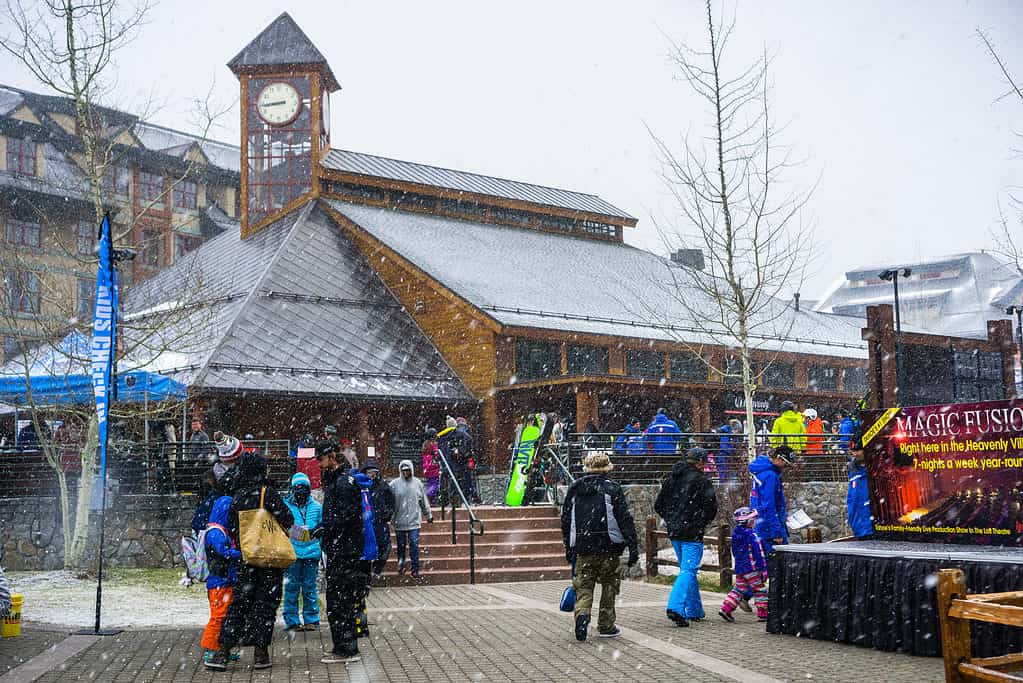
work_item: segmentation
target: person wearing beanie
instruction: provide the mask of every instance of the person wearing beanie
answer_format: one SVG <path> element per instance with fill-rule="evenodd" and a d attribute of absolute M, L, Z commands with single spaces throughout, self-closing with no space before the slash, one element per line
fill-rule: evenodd
<path fill-rule="evenodd" d="M 793 451 L 790 447 L 783 445 L 773 449 L 768 455 L 758 455 L 749 465 L 752 482 L 749 506 L 758 512 L 756 528 L 766 554 L 770 555 L 774 545 L 788 543 L 787 518 L 787 504 L 782 484 L 782 470 L 793 463 Z"/>
<path fill-rule="evenodd" d="M 619 435 L 614 442 L 613 449 L 614 455 L 623 455 L 627 453 L 629 444 L 636 436 L 642 433 L 641 423 L 639 418 L 632 418 Z"/>
<path fill-rule="evenodd" d="M 665 408 L 661 408 L 657 412 L 652 422 L 647 426 L 645 439 L 647 450 L 657 455 L 671 455 L 676 453 L 681 437 L 681 431 L 675 421 L 669 419 Z"/>
<path fill-rule="evenodd" d="M 320 622 L 317 583 L 321 546 L 319 539 L 310 538 L 310 531 L 320 525 L 322 520 L 322 505 L 311 497 L 311 482 L 306 474 L 299 472 L 292 476 L 290 494 L 285 501 L 296 522 L 291 530 L 291 537 L 297 560 L 285 571 L 283 611 L 285 630 L 316 631 Z M 301 622 L 299 618 L 299 597 L 302 601 Z"/>
<path fill-rule="evenodd" d="M 670 474 L 664 479 L 653 508 L 664 521 L 679 564 L 679 573 L 668 600 L 666 610 L 667 617 L 679 627 L 687 627 L 690 621 L 703 619 L 705 615 L 699 591 L 697 573 L 702 562 L 704 549 L 703 540 L 706 526 L 714 520 L 717 514 L 717 503 L 713 485 L 702 469 L 707 459 L 707 451 L 699 447 L 689 448 L 682 462 L 675 463 Z"/>
<path fill-rule="evenodd" d="M 371 499 L 374 511 L 374 530 L 377 546 L 377 559 L 373 562 L 372 571 L 375 579 L 381 580 L 383 569 L 390 555 L 391 545 L 389 524 L 394 516 L 395 502 L 394 494 L 388 483 L 381 478 L 379 465 L 376 460 L 369 458 L 361 470 L 372 482 L 370 489 Z"/>
<path fill-rule="evenodd" d="M 238 569 L 236 587 L 219 638 L 220 647 L 206 665 L 210 669 L 223 670 L 227 667 L 231 649 L 239 645 L 254 645 L 254 669 L 270 668 L 272 664 L 269 649 L 272 641 L 277 609 L 281 602 L 284 570 L 250 565 L 243 556 Z M 294 524 L 294 517 L 267 475 L 268 462 L 263 457 L 250 453 L 242 456 L 238 464 L 229 517 L 229 532 L 233 538 L 239 538 L 239 512 L 263 508 L 269 511 L 281 528 L 288 532 Z"/>
<path fill-rule="evenodd" d="M 622 487 L 607 476 L 613 469 L 608 453 L 603 451 L 590 451 L 583 460 L 583 476 L 573 482 L 567 491 L 562 509 L 561 525 L 567 563 L 574 565 L 573 587 L 576 593 L 575 610 L 575 635 L 578 641 L 585 641 L 590 620 L 595 587 L 598 582 L 602 586 L 598 620 L 598 636 L 603 637 L 617 637 L 622 633 L 616 625 L 615 601 L 620 589 L 621 579 L 620 557 L 623 550 L 628 549 L 628 567 L 634 566 L 639 561 L 638 542 L 634 521 Z"/>
<path fill-rule="evenodd" d="M 797 453 L 802 453 L 806 447 L 806 430 L 802 416 L 796 412 L 795 407 L 792 401 L 783 401 L 780 407 L 781 413 L 775 420 L 771 429 L 770 445 L 773 449 L 783 445 L 787 446 Z"/>
<path fill-rule="evenodd" d="M 214 439 L 217 452 L 218 461 L 228 467 L 234 466 L 239 460 L 243 451 L 242 443 L 236 438 L 218 431 L 214 435 Z"/>

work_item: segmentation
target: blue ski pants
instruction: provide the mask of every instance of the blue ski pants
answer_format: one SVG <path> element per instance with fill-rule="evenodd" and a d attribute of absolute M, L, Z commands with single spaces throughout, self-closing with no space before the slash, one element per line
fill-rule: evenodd
<path fill-rule="evenodd" d="M 702 619 L 705 615 L 699 591 L 697 572 L 702 562 L 704 547 L 701 542 L 688 542 L 672 540 L 672 544 L 679 563 L 679 574 L 674 584 L 667 603 L 667 610 L 672 611 L 687 619 Z"/>
<path fill-rule="evenodd" d="M 301 624 L 319 624 L 319 607 L 317 591 L 317 583 L 319 563 L 318 557 L 308 559 L 298 559 L 285 570 L 284 585 L 283 616 L 286 627 L 295 627 Z M 299 621 L 299 599 L 300 593 L 302 600 L 302 622 Z"/>

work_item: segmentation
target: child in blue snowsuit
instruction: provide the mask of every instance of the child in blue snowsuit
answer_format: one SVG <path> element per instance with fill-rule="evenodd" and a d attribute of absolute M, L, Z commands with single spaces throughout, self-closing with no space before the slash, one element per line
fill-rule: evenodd
<path fill-rule="evenodd" d="M 768 607 L 766 587 L 767 575 L 766 557 L 760 539 L 753 527 L 758 516 L 757 511 L 748 507 L 741 507 L 732 514 L 735 525 L 731 539 L 731 544 L 734 561 L 734 586 L 725 597 L 719 614 L 725 621 L 734 622 L 732 614 L 748 594 L 752 594 L 755 601 L 758 619 L 765 622 L 768 615 Z"/>
<path fill-rule="evenodd" d="M 297 560 L 286 569 L 284 582 L 283 615 L 286 630 L 316 631 L 319 625 L 319 604 L 317 590 L 317 582 L 321 550 L 320 539 L 300 540 L 291 538 Z M 320 525 L 322 520 L 322 505 L 311 497 L 310 480 L 306 474 L 300 472 L 293 475 L 291 482 L 291 494 L 283 500 L 293 515 L 295 525 L 310 530 Z M 302 622 L 299 621 L 299 597 L 300 593 L 302 597 Z"/>
<path fill-rule="evenodd" d="M 219 647 L 219 636 L 229 606 L 233 599 L 233 587 L 236 581 L 237 568 L 241 555 L 229 533 L 229 515 L 232 499 L 228 496 L 221 496 L 214 501 L 210 514 L 205 539 L 205 550 L 209 572 L 206 583 L 210 608 L 210 617 L 203 634 L 201 644 L 205 650 L 204 661 L 208 661 Z M 231 654 L 232 660 L 238 660 L 238 654 Z"/>

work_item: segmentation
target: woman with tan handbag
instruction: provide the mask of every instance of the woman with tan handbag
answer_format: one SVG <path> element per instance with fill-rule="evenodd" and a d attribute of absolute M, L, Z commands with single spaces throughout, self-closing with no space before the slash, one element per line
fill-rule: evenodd
<path fill-rule="evenodd" d="M 284 569 L 296 559 L 287 531 L 294 525 L 293 515 L 267 476 L 267 460 L 255 454 L 247 452 L 241 459 L 234 484 L 233 499 L 229 518 L 232 535 L 238 539 L 242 555 L 233 596 L 220 636 L 220 648 L 206 665 L 210 669 L 222 670 L 226 668 L 231 647 L 254 646 L 254 669 L 265 669 L 271 666 L 270 650 L 277 610 L 281 601 Z"/>

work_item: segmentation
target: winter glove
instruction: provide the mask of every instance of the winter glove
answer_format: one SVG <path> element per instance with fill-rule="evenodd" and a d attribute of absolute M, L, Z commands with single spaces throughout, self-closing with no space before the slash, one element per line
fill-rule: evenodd
<path fill-rule="evenodd" d="M 434 518 L 431 516 L 427 518 L 427 523 L 431 524 L 434 522 Z"/>
<path fill-rule="evenodd" d="M 639 559 L 639 555 L 638 550 L 634 549 L 630 549 L 627 563 L 629 567 L 633 567 L 638 563 Z"/>
<path fill-rule="evenodd" d="M 565 552 L 566 562 L 571 565 L 575 563 L 576 557 L 576 552 L 571 548 L 566 548 L 566 554 Z"/>

